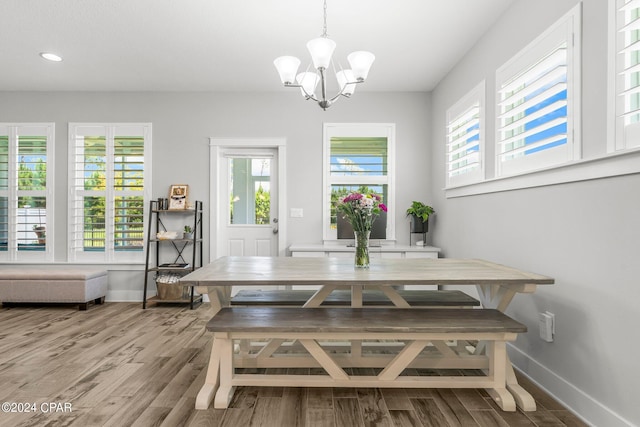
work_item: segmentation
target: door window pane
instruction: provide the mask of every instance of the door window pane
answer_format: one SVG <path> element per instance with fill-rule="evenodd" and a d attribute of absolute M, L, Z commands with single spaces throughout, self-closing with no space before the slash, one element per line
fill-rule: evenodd
<path fill-rule="evenodd" d="M 230 224 L 247 224 L 268 225 L 270 221 L 270 178 L 271 158 L 229 158 L 229 189 L 230 199 L 229 212 Z"/>

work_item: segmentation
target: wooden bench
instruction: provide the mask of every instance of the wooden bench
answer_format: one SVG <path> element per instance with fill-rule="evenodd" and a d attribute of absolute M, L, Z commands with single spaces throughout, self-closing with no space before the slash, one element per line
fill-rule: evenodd
<path fill-rule="evenodd" d="M 79 304 L 79 310 L 86 310 L 89 302 L 103 303 L 107 292 L 108 284 L 108 271 L 92 268 L 24 268 L 8 268 L 0 270 L 0 302 L 5 306 L 30 303 L 68 303 Z"/>
<path fill-rule="evenodd" d="M 244 306 L 301 307 L 317 292 L 313 290 L 251 290 L 243 289 L 230 299 L 230 306 Z M 413 307 L 473 307 L 481 305 L 478 300 L 461 291 L 455 290 L 397 290 L 396 292 Z M 381 291 L 365 289 L 362 293 L 362 300 L 363 306 L 394 306 L 393 302 Z M 347 290 L 333 290 L 320 306 L 349 306 L 351 302 L 351 292 Z"/>
<path fill-rule="evenodd" d="M 231 400 L 235 386 L 432 388 L 485 388 L 503 410 L 514 411 L 516 406 L 514 398 L 507 390 L 507 368 L 506 341 L 515 340 L 518 333 L 525 332 L 527 327 L 494 309 L 476 309 L 418 308 L 407 310 L 391 308 L 303 308 L 234 307 L 224 308 L 213 317 L 207 325 L 207 330 L 215 333 L 206 380 L 196 399 L 196 409 L 206 409 L 214 398 L 214 408 L 226 408 Z M 481 368 L 487 371 L 485 376 L 445 375 L 441 376 L 401 375 L 405 369 L 415 367 L 414 361 L 435 349 L 441 355 L 430 365 L 437 368 L 449 368 L 456 355 L 445 343 L 451 340 L 481 340 L 486 343 L 486 354 L 479 356 L 485 361 Z M 360 342 L 368 340 L 397 340 L 404 345 L 396 353 L 377 358 L 373 355 L 361 355 L 362 346 L 357 346 L 348 354 L 326 350 L 322 345 L 322 340 L 340 340 Z M 322 367 L 325 374 L 313 375 L 236 373 L 238 366 Z M 269 339 L 268 343 L 254 354 L 234 353 L 234 340 L 246 340 Z M 306 351 L 306 363 L 299 363 L 301 358 L 277 352 L 283 342 L 298 342 Z M 382 367 L 376 375 L 349 375 L 343 367 Z M 363 362 L 369 359 L 373 360 L 370 366 Z"/>

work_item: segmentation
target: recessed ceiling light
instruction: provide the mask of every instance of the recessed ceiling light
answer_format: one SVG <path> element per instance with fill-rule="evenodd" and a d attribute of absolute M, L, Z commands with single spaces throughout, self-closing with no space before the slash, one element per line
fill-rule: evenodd
<path fill-rule="evenodd" d="M 60 62 L 63 60 L 62 57 L 59 56 L 53 53 L 45 52 L 41 52 L 40 55 L 43 58 L 50 61 L 56 62 Z"/>

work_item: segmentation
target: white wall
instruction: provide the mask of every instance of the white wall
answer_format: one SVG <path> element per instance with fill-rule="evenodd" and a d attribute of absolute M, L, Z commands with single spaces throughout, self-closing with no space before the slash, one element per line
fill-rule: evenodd
<path fill-rule="evenodd" d="M 205 220 L 209 219 L 209 137 L 284 137 L 287 141 L 287 184 L 288 206 L 304 209 L 304 218 L 287 218 L 288 211 L 280 214 L 280 219 L 288 221 L 287 246 L 293 242 L 321 243 L 322 133 L 323 122 L 375 122 L 396 123 L 397 156 L 399 167 L 397 172 L 398 208 L 391 211 L 396 217 L 398 243 L 408 243 L 407 223 L 404 212 L 412 200 L 430 200 L 428 143 L 430 112 L 430 95 L 425 93 L 374 93 L 356 92 L 352 99 L 341 99 L 327 111 L 301 98 L 298 91 L 283 89 L 280 93 L 268 94 L 209 93 L 9 92 L 0 93 L 0 122 L 56 122 L 55 160 L 55 262 L 65 262 L 67 254 L 65 238 L 67 231 L 67 169 L 68 122 L 151 122 L 153 126 L 153 198 L 166 197 L 171 184 L 184 183 L 189 185 L 190 199 L 205 201 Z M 130 280 L 110 280 L 110 295 L 112 299 L 141 298 L 143 272 L 137 271 Z M 204 260 L 208 261 L 208 245 L 206 245 Z M 209 223 L 205 222 L 205 234 L 209 232 Z"/>
<path fill-rule="evenodd" d="M 576 0 L 520 0 L 513 5 L 432 93 L 432 183 L 437 223 L 433 230 L 434 244 L 444 248 L 446 257 L 480 257 L 556 278 L 555 286 L 540 286 L 535 294 L 516 297 L 507 313 L 528 326 L 529 332 L 519 338 L 510 354 L 518 367 L 553 394 L 596 426 L 640 425 L 640 409 L 637 396 L 637 362 L 640 349 L 637 327 L 640 267 L 638 260 L 640 236 L 637 215 L 640 210 L 640 175 L 634 175 L 489 194 L 447 199 L 441 189 L 445 186 L 444 159 L 445 111 L 482 79 L 487 81 L 487 142 L 491 143 L 493 137 L 495 70 L 576 4 Z M 607 28 L 607 1 L 583 0 L 582 139 L 585 159 L 603 155 L 606 146 Z M 555 342 L 547 343 L 538 338 L 537 313 L 546 310 L 555 313 L 557 325 Z"/>

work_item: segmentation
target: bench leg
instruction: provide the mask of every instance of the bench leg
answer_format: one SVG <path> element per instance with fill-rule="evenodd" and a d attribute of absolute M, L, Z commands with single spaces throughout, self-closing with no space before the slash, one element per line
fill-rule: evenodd
<path fill-rule="evenodd" d="M 485 389 L 488 393 L 502 410 L 506 412 L 514 412 L 516 409 L 516 405 L 513 397 L 509 391 L 505 388 L 494 388 L 492 389 Z"/>
<path fill-rule="evenodd" d="M 494 387 L 486 390 L 502 410 L 512 412 L 516 410 L 516 403 L 512 394 L 506 389 L 506 383 L 507 371 L 510 367 L 506 352 L 506 341 L 491 341 L 486 344 L 487 353 L 489 357 L 489 375 L 494 378 Z"/>
<path fill-rule="evenodd" d="M 82 311 L 86 311 L 88 308 L 88 302 L 84 302 L 86 303 L 80 303 L 79 306 L 79 310 Z"/>
<path fill-rule="evenodd" d="M 216 338 L 216 341 L 220 340 L 220 384 L 214 399 L 214 409 L 226 409 L 231 401 L 235 390 L 231 383 L 234 374 L 233 359 L 233 340 L 230 338 L 224 338 L 222 339 Z"/>
<path fill-rule="evenodd" d="M 427 345 L 430 342 L 426 340 L 414 340 L 416 341 L 408 342 L 407 344 L 389 364 L 382 370 L 378 376 L 379 379 L 383 381 L 393 381 L 399 376 Z"/>
<path fill-rule="evenodd" d="M 517 406 L 524 411 L 536 411 L 536 403 L 534 399 L 529 392 L 528 392 L 518 384 L 516 376 L 512 366 L 507 357 L 506 376 L 507 374 L 507 388 L 511 393 L 515 399 Z"/>
<path fill-rule="evenodd" d="M 103 295 L 102 297 L 95 299 L 94 302 L 96 304 L 104 304 L 105 300 L 105 298 Z"/>
<path fill-rule="evenodd" d="M 205 382 L 198 394 L 196 398 L 195 409 L 198 410 L 207 410 L 219 386 L 220 359 L 222 344 L 221 340 L 213 338 L 213 340 L 211 353 Z"/>

